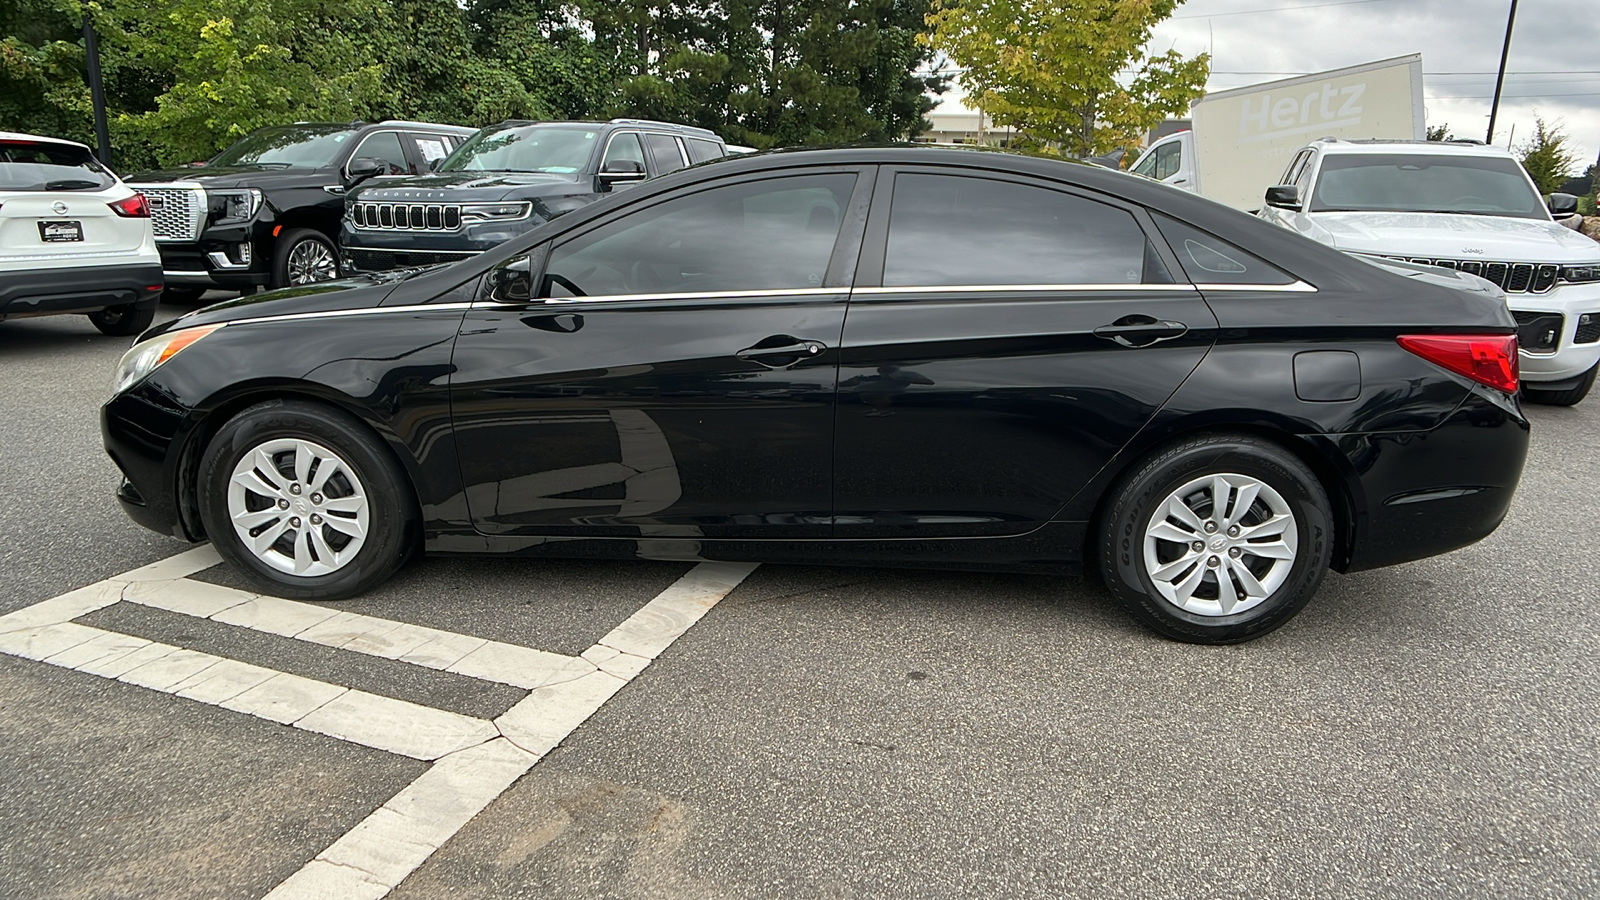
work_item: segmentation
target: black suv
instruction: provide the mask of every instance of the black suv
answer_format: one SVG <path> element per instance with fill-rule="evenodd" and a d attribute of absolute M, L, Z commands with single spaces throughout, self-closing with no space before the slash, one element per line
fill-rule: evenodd
<path fill-rule="evenodd" d="M 434 174 L 394 183 L 363 186 L 350 190 L 340 234 L 345 271 L 378 271 L 451 262 L 485 251 L 556 216 L 593 202 L 618 187 L 728 154 L 723 139 L 705 129 L 648 120 L 616 119 L 606 122 L 507 122 L 484 128 L 438 165 Z"/>
<path fill-rule="evenodd" d="M 170 299 L 193 299 L 212 287 L 251 293 L 262 286 L 275 287 L 333 279 L 341 276 L 335 242 L 343 209 L 343 196 L 352 168 L 384 177 L 413 176 L 453 151 L 473 133 L 472 128 L 388 120 L 381 123 L 301 123 L 257 129 L 202 165 L 132 175 L 126 181 L 148 198 Z"/>

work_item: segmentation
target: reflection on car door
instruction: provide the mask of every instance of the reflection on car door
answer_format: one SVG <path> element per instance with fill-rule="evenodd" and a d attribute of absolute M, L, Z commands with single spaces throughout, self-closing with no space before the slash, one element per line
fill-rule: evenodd
<path fill-rule="evenodd" d="M 1144 213 L 1039 183 L 908 169 L 881 173 L 844 336 L 837 421 L 835 480 L 837 538 L 1022 534 L 1049 521 L 1148 420 L 1197 365 L 1216 337 L 1216 320 L 1197 291 L 1173 273 L 1147 235 Z"/>
<path fill-rule="evenodd" d="M 454 355 L 453 415 L 471 515 L 477 529 L 485 533 L 638 537 L 825 537 L 830 533 L 832 444 L 838 349 L 860 230 L 840 228 L 849 209 L 865 210 L 871 174 L 847 168 L 781 177 L 748 176 L 633 206 L 553 244 L 546 264 L 535 258 L 503 267 L 486 278 L 486 295 L 466 316 Z"/>

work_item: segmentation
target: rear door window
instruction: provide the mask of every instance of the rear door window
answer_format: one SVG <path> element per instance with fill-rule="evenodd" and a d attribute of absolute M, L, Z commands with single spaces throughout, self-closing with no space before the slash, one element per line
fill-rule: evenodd
<path fill-rule="evenodd" d="M 671 135 L 655 133 L 646 133 L 645 141 L 655 165 L 657 174 L 665 174 L 683 168 L 685 163 L 676 139 Z"/>
<path fill-rule="evenodd" d="M 68 145 L 26 141 L 0 141 L 0 190 L 37 192 L 56 191 L 96 191 L 108 188 L 115 184 L 115 178 L 85 148 Z"/>
<path fill-rule="evenodd" d="M 904 173 L 895 178 L 883 278 L 883 286 L 1073 285 L 1167 283 L 1171 280 L 1134 216 L 1123 209 L 1052 189 L 979 177 Z"/>
<path fill-rule="evenodd" d="M 423 166 L 431 168 L 433 163 L 446 157 L 454 148 L 449 135 L 440 134 L 419 133 L 408 136 L 412 142 L 417 157 Z"/>

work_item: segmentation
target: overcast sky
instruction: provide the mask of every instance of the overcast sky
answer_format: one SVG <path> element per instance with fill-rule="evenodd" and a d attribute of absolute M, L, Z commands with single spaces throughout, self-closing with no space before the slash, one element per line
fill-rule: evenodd
<path fill-rule="evenodd" d="M 1427 124 L 1448 124 L 1455 136 L 1484 139 L 1510 0 L 1189 0 L 1155 30 L 1149 50 L 1155 54 L 1174 48 L 1187 56 L 1213 52 L 1210 90 L 1222 90 L 1418 52 L 1422 53 Z M 1600 151 L 1600 3 L 1595 0 L 1519 0 L 1505 87 L 1496 124 L 1496 143 L 1504 147 L 1515 126 L 1514 142 L 1519 145 L 1533 133 L 1535 114 L 1553 124 L 1560 121 L 1578 158 L 1574 175 L 1593 162 Z"/>

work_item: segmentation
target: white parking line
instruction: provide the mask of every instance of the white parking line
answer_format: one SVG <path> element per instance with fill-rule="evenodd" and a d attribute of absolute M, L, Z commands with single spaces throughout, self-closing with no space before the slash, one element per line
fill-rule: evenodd
<path fill-rule="evenodd" d="M 576 658 L 506 643 L 234 590 L 187 578 L 221 561 L 208 545 L 0 616 L 0 652 L 113 679 L 413 758 L 435 761 L 424 774 L 270 892 L 267 900 L 316 900 L 382 897 L 640 672 L 756 568 L 755 564 L 701 563 Z M 72 620 L 122 601 L 531 690 L 526 697 L 493 722 L 77 623 Z"/>

